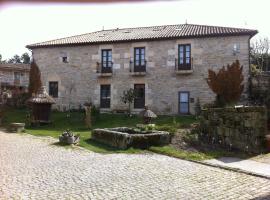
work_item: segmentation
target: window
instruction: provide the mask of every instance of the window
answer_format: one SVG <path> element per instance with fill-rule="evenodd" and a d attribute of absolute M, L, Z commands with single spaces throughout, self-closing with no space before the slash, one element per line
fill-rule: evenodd
<path fill-rule="evenodd" d="M 134 72 L 145 72 L 146 70 L 145 52 L 145 48 L 143 47 L 138 47 L 134 48 Z"/>
<path fill-rule="evenodd" d="M 134 57 L 134 60 L 135 66 L 145 66 L 145 48 L 143 47 L 136 47 L 138 48 L 134 48 L 134 55 L 135 53 Z"/>
<path fill-rule="evenodd" d="M 63 63 L 68 63 L 68 57 L 66 52 L 61 52 L 61 58 Z"/>
<path fill-rule="evenodd" d="M 100 108 L 110 108 L 111 91 L 110 85 L 101 85 L 100 88 Z"/>
<path fill-rule="evenodd" d="M 67 63 L 68 63 L 68 59 L 65 55 L 65 57 L 62 57 L 62 62 Z"/>
<path fill-rule="evenodd" d="M 21 73 L 19 72 L 14 72 L 14 81 L 16 82 L 20 82 Z"/>
<path fill-rule="evenodd" d="M 233 46 L 233 55 L 237 55 L 235 54 L 240 53 L 240 44 L 239 43 L 235 43 Z"/>
<path fill-rule="evenodd" d="M 55 98 L 59 97 L 58 96 L 58 82 L 54 81 L 53 82 L 49 82 L 49 95 Z"/>
<path fill-rule="evenodd" d="M 189 114 L 189 92 L 179 92 L 179 113 L 182 114 Z"/>
<path fill-rule="evenodd" d="M 143 84 L 136 84 L 134 85 L 134 89 L 136 96 L 136 98 L 134 100 L 134 108 L 144 108 L 145 104 L 145 85 Z"/>
<path fill-rule="evenodd" d="M 185 70 L 191 69 L 191 45 L 189 44 L 182 44 L 178 46 L 178 68 L 179 70 L 184 69 L 184 70 L 187 69 Z"/>
<path fill-rule="evenodd" d="M 112 73 L 112 50 L 110 49 L 104 49 L 106 50 L 102 50 L 102 60 L 101 69 L 101 73 Z"/>

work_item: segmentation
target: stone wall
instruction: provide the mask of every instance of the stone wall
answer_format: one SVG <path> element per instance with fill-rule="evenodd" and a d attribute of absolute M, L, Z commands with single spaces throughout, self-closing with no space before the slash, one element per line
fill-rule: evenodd
<path fill-rule="evenodd" d="M 16 84 L 18 84 L 18 86 L 28 87 L 29 83 L 29 71 L 16 71 L 16 69 L 14 70 L 4 70 L 0 69 L 0 74 L 2 74 L 1 79 L 1 83 L 5 85 L 5 84 L 12 85 L 10 86 L 16 85 L 14 76 L 14 72 L 16 72 L 20 74 L 20 81 Z"/>
<path fill-rule="evenodd" d="M 230 36 L 224 37 L 199 38 L 142 42 L 127 42 L 110 44 L 90 45 L 63 47 L 39 48 L 33 49 L 33 56 L 41 71 L 42 79 L 43 84 L 47 86 L 49 81 L 59 81 L 59 92 L 56 107 L 67 106 L 68 102 L 77 107 L 87 101 L 91 101 L 98 107 L 100 103 L 100 84 L 111 84 L 111 108 L 107 110 L 127 109 L 128 105 L 123 104 L 120 100 L 123 91 L 130 88 L 134 88 L 134 84 L 145 84 L 146 93 L 145 96 L 145 102 L 156 114 L 178 114 L 179 108 L 179 91 L 188 91 L 190 95 L 190 100 L 189 109 L 191 114 L 194 114 L 194 108 L 197 97 L 202 104 L 211 102 L 215 96 L 206 83 L 206 79 L 208 76 L 208 69 L 218 70 L 224 65 L 229 64 L 238 59 L 243 66 L 243 70 L 246 86 L 249 69 L 249 57 L 248 36 Z M 175 71 L 175 62 L 178 52 L 178 45 L 191 43 L 191 52 L 193 72 L 189 74 L 177 74 Z M 130 72 L 130 63 L 133 59 L 134 51 L 134 47 L 145 47 L 147 64 L 145 76 L 132 76 Z M 96 72 L 96 63 L 101 61 L 101 49 L 112 49 L 113 69 L 113 75 L 110 77 L 100 77 Z M 68 58 L 68 63 L 63 63 L 60 56 L 64 53 Z M 239 44 L 239 52 L 235 53 L 233 51 L 234 44 Z M 75 89 L 69 95 L 69 89 L 73 83 Z M 133 113 L 141 110 L 133 109 Z"/>
<path fill-rule="evenodd" d="M 251 95 L 254 95 L 255 97 L 260 94 L 269 92 L 270 94 L 270 73 L 268 72 L 261 72 L 263 73 L 256 74 L 251 76 L 250 79 Z"/>
<path fill-rule="evenodd" d="M 256 152 L 263 152 L 265 145 L 265 136 L 267 133 L 267 115 L 266 108 L 261 106 L 254 106 L 250 107 L 246 107 L 236 108 L 232 107 L 228 108 L 215 108 L 203 109 L 201 118 L 200 122 L 201 134 L 201 138 L 209 143 L 216 144 L 225 147 L 238 149 L 243 151 Z"/>

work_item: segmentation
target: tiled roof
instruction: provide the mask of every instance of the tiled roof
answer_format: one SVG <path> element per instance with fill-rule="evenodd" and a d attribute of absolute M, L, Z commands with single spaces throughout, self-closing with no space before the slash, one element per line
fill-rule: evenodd
<path fill-rule="evenodd" d="M 55 101 L 51 96 L 50 97 L 46 91 L 45 87 L 44 86 L 42 87 L 38 90 L 37 94 L 32 97 L 28 100 L 28 102 L 36 104 L 54 104 L 55 102 Z"/>
<path fill-rule="evenodd" d="M 19 70 L 30 71 L 30 64 L 16 63 L 17 64 L 9 63 L 0 63 L 0 70 L 3 69 L 8 70 L 12 70 L 10 71 L 15 70 Z"/>
<path fill-rule="evenodd" d="M 57 46 L 73 45 L 92 44 L 102 43 L 123 42 L 131 41 L 152 40 L 157 40 L 177 38 L 187 38 L 206 37 L 223 36 L 244 35 L 248 35 L 253 36 L 258 32 L 257 30 L 238 28 L 225 27 L 213 26 L 200 25 L 188 24 L 181 24 L 179 25 L 167 25 L 161 26 L 143 27 L 133 28 L 115 29 L 99 31 L 85 34 L 68 37 L 49 41 L 28 45 L 26 47 L 31 49 L 32 48 L 42 47 Z"/>

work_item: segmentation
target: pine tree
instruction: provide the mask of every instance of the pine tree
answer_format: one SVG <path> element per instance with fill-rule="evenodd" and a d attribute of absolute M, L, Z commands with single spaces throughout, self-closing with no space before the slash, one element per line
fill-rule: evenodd
<path fill-rule="evenodd" d="M 42 85 L 41 80 L 41 76 L 40 71 L 37 65 L 34 60 L 33 60 L 31 64 L 30 70 L 29 81 L 29 85 L 28 92 L 29 90 L 29 95 L 32 96 L 32 94 L 36 94 L 39 89 L 40 89 Z"/>

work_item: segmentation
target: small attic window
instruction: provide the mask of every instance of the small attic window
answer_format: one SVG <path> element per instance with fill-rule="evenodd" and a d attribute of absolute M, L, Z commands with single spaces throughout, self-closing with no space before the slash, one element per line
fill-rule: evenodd
<path fill-rule="evenodd" d="M 237 55 L 235 54 L 240 53 L 240 44 L 239 43 L 235 43 L 233 46 L 233 55 Z"/>
<path fill-rule="evenodd" d="M 177 31 L 181 31 L 183 29 L 179 27 L 174 29 Z"/>
<path fill-rule="evenodd" d="M 64 63 L 68 63 L 68 58 L 65 56 L 66 57 L 62 57 L 62 62 Z"/>
<path fill-rule="evenodd" d="M 131 33 L 131 31 L 130 30 L 126 30 L 122 33 Z"/>
<path fill-rule="evenodd" d="M 61 54 L 61 61 L 64 63 L 68 63 L 68 58 L 67 53 L 63 52 Z"/>

